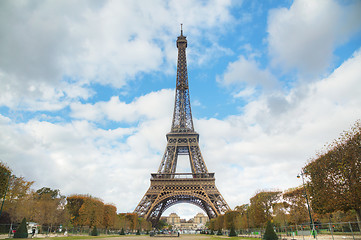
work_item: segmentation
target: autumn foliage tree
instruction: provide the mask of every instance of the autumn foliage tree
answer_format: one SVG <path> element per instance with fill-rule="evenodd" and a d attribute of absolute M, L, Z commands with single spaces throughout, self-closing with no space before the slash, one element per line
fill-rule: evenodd
<path fill-rule="evenodd" d="M 250 199 L 250 207 L 249 216 L 252 227 L 263 227 L 266 223 L 268 221 L 271 219 L 272 209 L 273 211 L 273 206 L 280 198 L 281 192 L 279 191 L 259 191 L 255 196 Z"/>
<path fill-rule="evenodd" d="M 229 230 L 233 229 L 234 230 L 240 228 L 240 220 L 241 215 L 239 211 L 227 211 L 224 215 L 224 228 Z"/>
<path fill-rule="evenodd" d="M 290 224 L 300 224 L 304 222 L 308 221 L 309 217 L 308 215 L 308 211 L 306 205 L 305 190 L 306 189 L 302 186 L 294 188 L 290 189 L 289 189 L 283 193 L 283 199 L 287 202 L 288 206 L 289 217 L 288 219 Z"/>
<path fill-rule="evenodd" d="M 20 222 L 24 217 L 27 219 L 32 219 L 34 215 L 33 208 L 34 204 L 34 200 L 32 196 L 32 192 L 31 187 L 34 182 L 25 180 L 23 177 L 19 177 L 11 176 L 10 179 L 3 209 L 3 211 L 8 213 L 10 217 L 11 222 Z"/>
<path fill-rule="evenodd" d="M 66 224 L 68 215 L 67 216 L 67 211 L 65 208 L 65 197 L 60 194 L 60 190 L 56 189 L 54 190 L 47 187 L 44 187 L 33 193 L 34 203 L 33 209 L 34 211 L 33 219 L 32 220 L 40 224 L 49 226 L 54 225 L 62 225 Z"/>
<path fill-rule="evenodd" d="M 235 210 L 239 212 L 240 216 L 240 220 L 239 227 L 242 229 L 248 229 L 249 227 L 249 217 L 250 205 L 248 204 L 242 204 L 244 205 L 237 206 L 236 205 Z"/>
<path fill-rule="evenodd" d="M 305 174 L 309 177 L 310 181 L 308 185 L 309 186 L 311 203 L 314 211 L 320 213 L 330 213 L 339 210 L 346 211 L 355 210 L 358 222 L 361 221 L 361 162 L 361 122 L 357 121 L 350 131 L 345 132 L 336 140 L 327 147 L 326 151 L 317 155 L 304 169 Z"/>
<path fill-rule="evenodd" d="M 76 226 L 87 226 L 91 227 L 95 226 L 99 227 L 103 227 L 104 219 L 104 203 L 100 199 L 92 197 L 88 195 L 74 195 L 67 198 L 68 203 L 67 206 L 69 210 L 71 217 L 72 223 Z"/>
<path fill-rule="evenodd" d="M 6 191 L 7 191 L 8 186 L 11 174 L 11 171 L 4 163 L 0 162 L 0 199 L 3 199 L 4 196 Z"/>
<path fill-rule="evenodd" d="M 125 218 L 127 222 L 129 225 L 129 229 L 133 231 L 137 229 L 138 229 L 139 225 L 138 216 L 136 213 L 130 213 L 126 214 Z"/>
<path fill-rule="evenodd" d="M 105 228 L 106 229 L 113 228 L 115 225 L 116 221 L 118 217 L 116 212 L 117 210 L 115 206 L 110 204 L 106 204 L 105 206 L 104 204 L 104 217 L 103 224 Z"/>

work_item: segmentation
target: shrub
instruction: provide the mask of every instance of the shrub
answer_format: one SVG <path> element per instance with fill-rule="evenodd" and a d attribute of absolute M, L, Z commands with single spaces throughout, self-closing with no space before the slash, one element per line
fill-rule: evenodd
<path fill-rule="evenodd" d="M 120 233 L 118 234 L 121 235 L 125 235 L 124 229 L 122 228 Z"/>
<path fill-rule="evenodd" d="M 140 233 L 139 228 L 136 233 L 136 235 L 140 235 Z"/>
<path fill-rule="evenodd" d="M 98 236 L 98 232 L 96 226 L 94 226 L 92 230 L 90 235 L 93 236 Z"/>
<path fill-rule="evenodd" d="M 217 235 L 223 235 L 221 230 L 218 230 Z"/>
<path fill-rule="evenodd" d="M 231 227 L 229 235 L 229 237 L 233 237 L 238 235 L 237 234 L 234 228 L 232 227 Z"/>
<path fill-rule="evenodd" d="M 14 235 L 14 238 L 28 238 L 28 234 L 27 229 L 26 219 L 24 217 L 21 223 L 17 229 Z"/>
<path fill-rule="evenodd" d="M 268 240 L 278 240 L 278 237 L 273 228 L 273 226 L 271 222 L 269 221 L 268 220 L 265 232 L 263 239 Z"/>

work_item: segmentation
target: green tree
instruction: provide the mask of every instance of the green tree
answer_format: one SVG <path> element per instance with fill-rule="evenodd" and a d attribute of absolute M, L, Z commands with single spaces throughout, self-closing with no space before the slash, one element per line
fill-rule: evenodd
<path fill-rule="evenodd" d="M 217 219 L 210 219 L 209 222 L 208 227 L 212 232 L 216 230 L 215 224 L 216 220 Z"/>
<path fill-rule="evenodd" d="M 160 219 L 156 225 L 155 228 L 159 230 L 161 230 L 168 226 L 167 222 L 161 219 Z"/>
<path fill-rule="evenodd" d="M 17 229 L 14 235 L 14 238 L 26 238 L 28 237 L 27 224 L 26 220 L 24 217 L 22 221 L 21 222 L 21 223 Z"/>
<path fill-rule="evenodd" d="M 52 198 L 50 199 L 55 199 L 61 196 L 60 194 L 60 190 L 58 189 L 54 189 L 54 190 L 50 188 L 46 187 L 44 187 L 36 191 L 36 193 L 39 197 L 40 198 L 42 196 L 47 195 L 45 196 Z"/>
<path fill-rule="evenodd" d="M 268 240 L 278 240 L 278 237 L 274 230 L 272 223 L 269 221 L 268 220 L 265 232 L 263 239 Z"/>
<path fill-rule="evenodd" d="M 98 232 L 96 226 L 94 226 L 92 230 L 90 235 L 93 236 L 98 236 Z"/>
<path fill-rule="evenodd" d="M 237 234 L 234 227 L 231 227 L 229 235 L 229 237 L 233 237 L 237 236 Z"/>
<path fill-rule="evenodd" d="M 289 204 L 286 202 L 278 202 L 280 203 L 275 203 L 273 206 L 273 220 L 275 225 L 280 226 L 284 226 L 288 224 L 289 214 L 287 214 L 287 209 L 289 208 Z"/>
<path fill-rule="evenodd" d="M 244 204 L 242 205 L 234 207 L 236 208 L 234 209 L 240 213 L 240 223 L 239 227 L 243 229 L 248 229 L 250 224 L 249 225 L 249 221 L 250 205 L 248 204 Z"/>
<path fill-rule="evenodd" d="M 217 235 L 220 231 L 221 233 L 224 227 L 224 217 L 225 219 L 224 215 L 218 215 L 220 216 L 216 217 L 215 226 L 215 230 L 219 230 L 218 231 Z"/>
<path fill-rule="evenodd" d="M 227 211 L 224 215 L 224 225 L 225 229 L 232 230 L 230 229 L 235 229 L 240 227 L 240 212 L 238 211 Z"/>
<path fill-rule="evenodd" d="M 361 123 L 359 119 L 355 124 L 350 131 L 343 132 L 340 137 L 328 146 L 324 152 L 317 154 L 316 158 L 311 161 L 304 169 L 304 173 L 310 180 L 308 184 L 312 206 L 313 210 L 318 213 L 330 213 L 339 210 L 345 211 L 352 210 L 356 212 L 357 219 L 360 224 L 361 220 L 361 160 Z M 358 226 L 361 228 L 361 224 Z"/>

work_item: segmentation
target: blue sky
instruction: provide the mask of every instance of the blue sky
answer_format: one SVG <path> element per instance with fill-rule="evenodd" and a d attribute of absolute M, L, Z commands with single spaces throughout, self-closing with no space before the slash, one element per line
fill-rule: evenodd
<path fill-rule="evenodd" d="M 231 208 L 246 203 L 258 190 L 271 189 L 287 190 L 300 184 L 296 176 L 304 165 L 326 144 L 337 138 L 342 131 L 350 128 L 361 115 L 361 1 L 270 1 L 84 1 L 12 1 L 0 1 L 0 157 L 15 173 L 35 182 L 35 188 L 48 187 L 60 189 L 63 194 L 68 195 L 76 193 L 91 194 L 117 206 L 119 212 L 132 212 L 149 186 L 150 173 L 157 170 L 166 145 L 165 134 L 170 131 L 174 99 L 177 54 L 176 39 L 180 32 L 180 23 L 188 40 L 187 57 L 192 110 L 196 131 L 200 132 L 200 146 L 209 171 L 216 172 L 216 184 Z M 167 213 L 176 211 L 181 217 L 190 218 L 201 210 L 192 206 L 180 204 L 169 209 Z M 185 159 L 180 163 L 179 170 L 189 169 Z"/>

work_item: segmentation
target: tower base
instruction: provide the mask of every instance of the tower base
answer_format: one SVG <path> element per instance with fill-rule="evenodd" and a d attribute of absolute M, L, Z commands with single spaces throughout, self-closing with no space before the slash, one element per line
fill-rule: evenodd
<path fill-rule="evenodd" d="M 214 218 L 221 214 L 223 214 L 230 209 L 215 185 L 214 173 L 202 173 L 198 174 L 186 173 L 177 173 L 173 174 L 151 174 L 151 184 L 148 190 L 136 208 L 134 212 L 151 222 L 154 227 L 158 222 L 163 212 L 170 207 L 178 203 L 190 203 L 198 206 L 205 211 L 209 218 L 209 219 Z"/>

